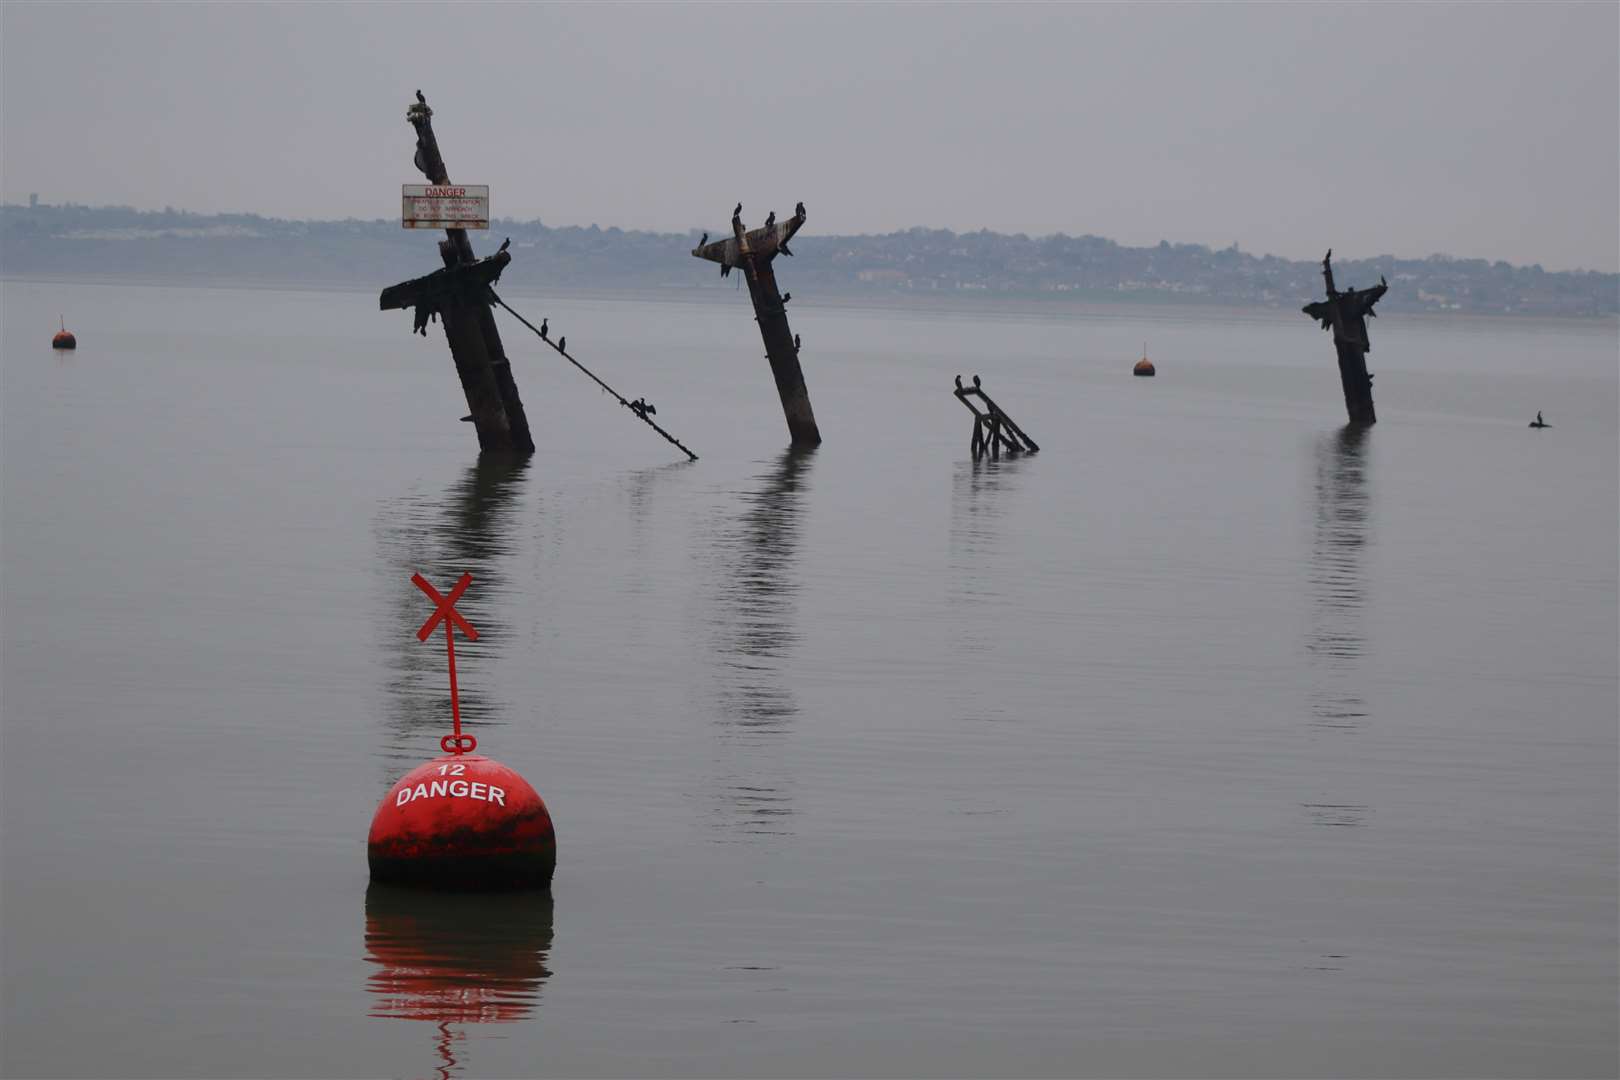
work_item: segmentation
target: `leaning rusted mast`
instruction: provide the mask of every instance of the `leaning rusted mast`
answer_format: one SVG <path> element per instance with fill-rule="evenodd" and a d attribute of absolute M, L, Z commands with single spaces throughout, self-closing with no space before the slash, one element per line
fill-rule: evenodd
<path fill-rule="evenodd" d="M 451 228 L 439 248 L 446 270 L 384 290 L 380 303 L 383 308 L 416 306 L 418 327 L 423 328 L 430 314 L 441 317 L 482 449 L 533 453 L 534 445 L 524 410 L 488 301 L 489 288 L 511 257 L 504 251 L 482 262 L 476 258 L 465 229 Z M 432 111 L 418 90 L 418 101 L 410 106 L 406 117 L 418 135 L 414 162 L 431 183 L 444 186 L 451 183 L 432 128 Z"/>
<path fill-rule="evenodd" d="M 785 315 L 785 304 L 777 288 L 772 264 L 778 252 L 793 255 L 786 245 L 807 219 L 802 201 L 791 218 L 781 223 L 774 222 L 774 212 L 762 228 L 745 232 L 740 217 L 740 203 L 732 218 L 733 237 L 693 248 L 692 255 L 720 263 L 723 277 L 738 266 L 743 269 L 794 447 L 814 447 L 821 443 L 798 356 L 798 347 Z"/>
<path fill-rule="evenodd" d="M 1327 299 L 1303 306 L 1302 311 L 1333 333 L 1345 402 L 1350 424 L 1369 425 L 1377 423 L 1371 390 L 1372 377 L 1367 368 L 1365 357 L 1370 350 L 1370 342 L 1365 319 L 1377 316 L 1373 308 L 1387 291 L 1387 283 L 1381 277 L 1379 285 L 1360 290 L 1352 289 L 1340 292 L 1335 289 L 1329 249 L 1322 263 Z"/>

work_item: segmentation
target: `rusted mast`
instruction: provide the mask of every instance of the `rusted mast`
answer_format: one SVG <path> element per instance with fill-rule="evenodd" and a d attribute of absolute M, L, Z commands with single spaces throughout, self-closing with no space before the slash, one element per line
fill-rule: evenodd
<path fill-rule="evenodd" d="M 774 212 L 763 227 L 745 232 L 740 217 L 740 204 L 732 219 L 733 238 L 699 246 L 692 251 L 693 256 L 720 263 L 722 277 L 738 266 L 743 269 L 794 447 L 815 447 L 821 443 L 798 356 L 798 348 L 785 314 L 785 305 L 777 288 L 772 264 L 778 253 L 792 254 L 786 245 L 807 219 L 802 201 L 797 204 L 794 216 L 783 222 L 774 222 Z"/>
<path fill-rule="evenodd" d="M 1377 422 L 1371 391 L 1371 376 L 1367 369 L 1365 357 L 1370 350 L 1370 342 L 1365 319 L 1376 316 L 1373 306 L 1387 291 L 1387 283 L 1381 277 L 1379 285 L 1363 290 L 1351 289 L 1341 293 L 1334 288 L 1330 248 L 1322 262 L 1327 298 L 1304 306 L 1301 310 L 1333 333 L 1345 402 L 1350 424 L 1369 425 Z"/>
<path fill-rule="evenodd" d="M 1003 446 L 1010 456 L 1039 451 L 1039 446 L 983 391 L 979 376 L 973 375 L 973 387 L 963 387 L 960 375 L 956 377 L 954 395 L 974 414 L 975 422 L 971 445 L 973 456 L 976 461 L 986 451 L 993 458 L 999 458 Z M 972 401 L 972 397 L 978 397 L 985 407 L 982 412 Z"/>
<path fill-rule="evenodd" d="M 499 266 L 489 267 L 493 260 L 478 261 L 465 229 L 446 229 L 447 240 L 440 243 L 440 252 L 450 279 L 439 289 L 440 301 L 434 312 L 443 318 L 446 334 L 482 449 L 533 453 L 534 445 L 524 410 L 487 297 L 489 287 L 510 258 L 505 251 L 498 253 Z M 431 123 L 432 111 L 418 91 L 418 101 L 410 106 L 406 117 L 418 134 L 414 163 L 433 185 L 451 184 Z M 395 294 L 393 306 L 411 306 L 410 295 Z M 487 268 L 484 274 L 466 275 L 457 273 L 478 266 Z M 418 305 L 418 326 L 424 324 L 424 309 Z M 390 289 L 384 293 L 384 307 L 389 306 Z"/>

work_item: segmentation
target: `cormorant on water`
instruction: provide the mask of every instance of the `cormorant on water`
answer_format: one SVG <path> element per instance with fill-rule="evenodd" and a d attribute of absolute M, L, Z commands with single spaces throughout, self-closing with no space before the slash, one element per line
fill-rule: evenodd
<path fill-rule="evenodd" d="M 773 209 L 768 215 L 764 225 L 765 228 L 770 228 L 774 226 L 776 217 L 775 211 Z"/>
<path fill-rule="evenodd" d="M 742 208 L 742 204 L 739 202 L 734 209 L 733 218 L 740 218 Z"/>
<path fill-rule="evenodd" d="M 559 351 L 566 353 L 566 336 L 560 338 L 557 344 Z"/>
<path fill-rule="evenodd" d="M 425 97 L 419 88 L 415 92 L 417 100 L 421 104 L 425 105 L 426 103 Z"/>
<path fill-rule="evenodd" d="M 500 246 L 497 253 L 508 250 L 510 243 L 510 238 L 507 237 Z"/>
<path fill-rule="evenodd" d="M 963 390 L 962 378 L 960 375 L 955 375 L 955 386 L 957 390 Z"/>
<path fill-rule="evenodd" d="M 796 334 L 795 333 L 793 341 L 796 352 L 801 348 L 801 340 L 800 335 Z"/>
<path fill-rule="evenodd" d="M 548 330 L 548 319 L 543 318 L 539 333 L 543 340 L 547 340 Z"/>
<path fill-rule="evenodd" d="M 981 384 L 980 377 L 977 373 L 972 376 L 972 380 L 975 388 L 980 388 Z"/>
<path fill-rule="evenodd" d="M 703 233 L 698 246 L 701 248 L 707 244 L 709 234 L 705 231 Z"/>

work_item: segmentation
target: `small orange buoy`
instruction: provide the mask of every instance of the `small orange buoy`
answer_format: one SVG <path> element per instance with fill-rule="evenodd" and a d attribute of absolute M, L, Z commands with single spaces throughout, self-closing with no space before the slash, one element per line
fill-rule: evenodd
<path fill-rule="evenodd" d="M 377 807 L 368 838 L 368 863 L 373 881 L 415 884 L 458 890 L 535 888 L 549 886 L 555 868 L 556 846 L 553 823 L 544 802 L 522 776 L 508 767 L 483 755 L 451 753 L 423 764 L 401 778 Z"/>
<path fill-rule="evenodd" d="M 1133 366 L 1133 375 L 1141 377 L 1150 377 L 1156 375 L 1156 369 L 1152 362 L 1147 358 L 1145 346 L 1144 344 L 1144 356 Z"/>
<path fill-rule="evenodd" d="M 54 349 L 64 349 L 69 350 L 76 349 L 76 337 L 65 329 L 65 320 L 60 320 L 61 330 L 53 336 L 52 345 Z"/>

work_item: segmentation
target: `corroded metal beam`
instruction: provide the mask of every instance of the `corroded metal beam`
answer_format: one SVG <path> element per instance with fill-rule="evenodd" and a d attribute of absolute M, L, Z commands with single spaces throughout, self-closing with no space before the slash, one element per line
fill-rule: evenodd
<path fill-rule="evenodd" d="M 504 251 L 468 265 L 459 264 L 383 289 L 379 299 L 380 311 L 414 307 L 419 309 L 418 323 L 424 323 L 419 310 L 425 305 L 431 310 L 439 308 L 457 291 L 471 289 L 477 295 L 482 295 L 485 288 L 494 284 L 511 260 L 510 255 Z"/>
<path fill-rule="evenodd" d="M 534 445 L 524 410 L 487 297 L 493 277 L 479 285 L 474 279 L 454 275 L 493 273 L 495 278 L 511 257 L 503 250 L 489 260 L 477 260 L 465 229 L 448 229 L 440 251 L 447 270 L 395 286 L 383 293 L 383 306 L 416 306 L 416 329 L 424 332 L 427 319 L 436 313 L 442 318 L 482 449 L 503 450 L 532 453 Z M 419 90 L 416 102 L 409 106 L 406 117 L 417 135 L 414 164 L 433 184 L 451 184 L 432 126 L 433 111 Z M 389 304 L 408 295 L 426 296 L 446 287 L 438 308 L 425 307 L 417 301 Z M 487 391 L 490 385 L 495 389 L 493 399 Z M 438 273 L 449 273 L 449 278 L 439 279 Z"/>
<path fill-rule="evenodd" d="M 737 212 L 732 216 L 733 237 L 700 245 L 692 250 L 692 256 L 721 264 L 722 277 L 737 267 L 744 271 L 760 329 L 794 447 L 819 446 L 821 438 L 811 407 L 799 359 L 799 347 L 786 318 L 784 302 L 777 289 L 772 264 L 778 254 L 793 255 L 787 244 L 807 220 L 802 201 L 791 218 L 746 231 Z"/>
<path fill-rule="evenodd" d="M 1373 306 L 1387 293 L 1387 284 L 1381 277 L 1379 285 L 1364 289 L 1336 290 L 1331 265 L 1331 248 L 1322 262 L 1327 299 L 1303 306 L 1302 311 L 1333 333 L 1345 402 L 1350 423 L 1357 425 L 1371 425 L 1377 421 L 1372 395 L 1372 376 L 1367 369 L 1366 355 L 1371 349 L 1365 318 L 1377 316 Z"/>

